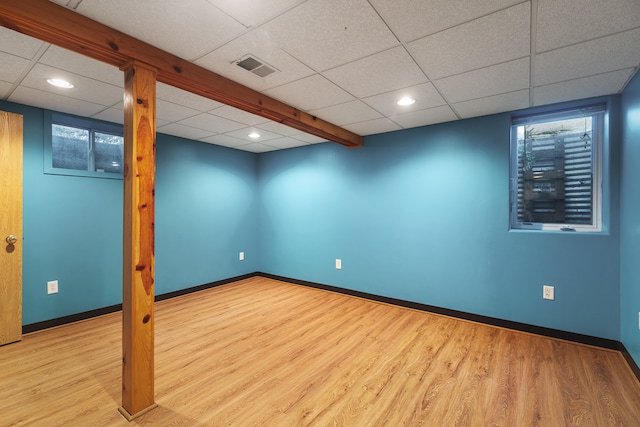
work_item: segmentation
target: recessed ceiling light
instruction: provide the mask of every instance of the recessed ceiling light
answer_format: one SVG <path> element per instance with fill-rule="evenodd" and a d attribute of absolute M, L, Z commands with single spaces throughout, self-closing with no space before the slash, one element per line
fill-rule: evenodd
<path fill-rule="evenodd" d="M 65 80 L 56 78 L 49 78 L 51 79 L 47 79 L 47 82 L 52 85 L 61 88 L 70 89 L 68 88 L 72 88 L 75 86 L 73 84 Z"/>
<path fill-rule="evenodd" d="M 260 137 L 261 136 L 260 134 L 256 132 L 253 132 L 249 134 L 248 137 L 253 138 L 251 139 L 256 139 Z"/>
<path fill-rule="evenodd" d="M 406 106 L 414 104 L 416 102 L 415 99 L 408 97 L 403 97 L 396 103 L 401 106 Z"/>

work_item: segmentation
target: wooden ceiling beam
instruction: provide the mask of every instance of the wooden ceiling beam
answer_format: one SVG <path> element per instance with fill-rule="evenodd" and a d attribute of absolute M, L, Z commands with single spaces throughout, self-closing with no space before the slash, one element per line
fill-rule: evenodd
<path fill-rule="evenodd" d="M 362 145 L 362 137 L 345 129 L 325 121 L 258 92 L 181 58 L 84 16 L 48 0 L 1 0 L 0 5 L 0 25 L 13 30 L 120 68 L 131 61 L 141 62 L 158 69 L 157 80 L 190 92 L 275 121 L 307 133 L 350 147 L 358 147 Z"/>

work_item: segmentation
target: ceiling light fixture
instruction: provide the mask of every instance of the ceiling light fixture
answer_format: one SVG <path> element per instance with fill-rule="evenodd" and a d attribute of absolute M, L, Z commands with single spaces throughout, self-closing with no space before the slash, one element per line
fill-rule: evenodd
<path fill-rule="evenodd" d="M 46 81 L 51 85 L 61 88 L 69 89 L 74 87 L 75 86 L 71 83 L 65 80 L 56 78 L 51 78 Z"/>
<path fill-rule="evenodd" d="M 256 132 L 251 132 L 253 133 L 248 134 L 248 138 L 249 137 L 253 139 L 256 139 L 260 137 L 261 136 L 260 134 Z"/>
<path fill-rule="evenodd" d="M 406 106 L 414 104 L 416 101 L 415 99 L 408 97 L 403 97 L 396 103 L 401 106 Z"/>

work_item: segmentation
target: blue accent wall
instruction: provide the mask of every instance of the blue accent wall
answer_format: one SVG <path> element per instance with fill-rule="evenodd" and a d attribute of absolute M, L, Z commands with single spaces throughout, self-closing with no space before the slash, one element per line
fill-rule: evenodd
<path fill-rule="evenodd" d="M 607 233 L 592 234 L 509 231 L 509 114 L 496 115 L 365 137 L 363 147 L 349 150 L 332 143 L 261 154 L 259 175 L 261 252 L 262 270 L 273 274 L 498 318 L 615 340 L 619 339 L 619 262 L 618 209 L 611 202 L 615 187 L 605 201 L 605 217 L 610 226 Z M 555 285 L 555 301 L 542 300 L 543 284 Z M 616 155 L 606 161 L 617 174 Z M 342 259 L 342 270 L 335 269 L 335 259 Z M 609 141 L 613 148 L 617 150 L 618 141 Z"/>
<path fill-rule="evenodd" d="M 640 75 L 636 75 L 628 85 L 622 96 L 622 146 L 621 225 L 621 310 L 620 314 L 621 334 L 621 340 L 637 364 L 640 365 L 640 333 L 638 317 L 640 310 L 640 165 Z"/>
<path fill-rule="evenodd" d="M 24 118 L 23 265 L 23 324 L 30 324 L 118 304 L 122 302 L 122 234 L 123 180 L 44 174 L 44 115 L 44 110 L 0 101 L 0 109 L 22 114 Z M 157 140 L 155 248 L 156 256 L 156 295 L 257 271 L 257 211 L 255 207 L 257 182 L 257 155 L 159 134 Z M 46 283 L 51 280 L 59 280 L 59 294 L 46 295 Z M 238 261 L 238 251 L 246 251 L 246 261 Z"/>

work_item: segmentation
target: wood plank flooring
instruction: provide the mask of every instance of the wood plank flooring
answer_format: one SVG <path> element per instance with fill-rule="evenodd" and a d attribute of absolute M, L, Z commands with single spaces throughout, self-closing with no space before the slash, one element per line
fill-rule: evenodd
<path fill-rule="evenodd" d="M 116 410 L 121 403 L 121 312 L 26 335 L 21 342 L 0 347 L 0 426 L 13 426 L 333 426 L 640 426 L 640 385 L 620 353 L 454 319 L 262 278 L 253 278 L 162 302 L 156 305 L 156 409 L 129 424 Z"/>

